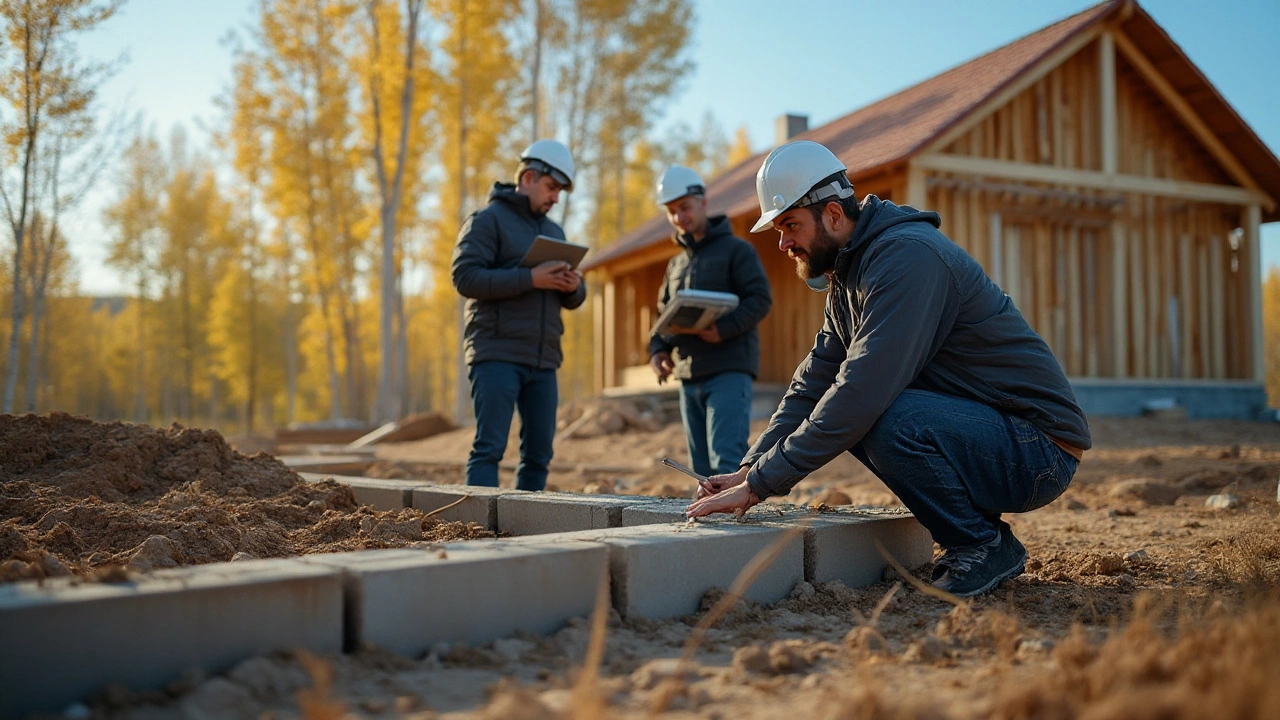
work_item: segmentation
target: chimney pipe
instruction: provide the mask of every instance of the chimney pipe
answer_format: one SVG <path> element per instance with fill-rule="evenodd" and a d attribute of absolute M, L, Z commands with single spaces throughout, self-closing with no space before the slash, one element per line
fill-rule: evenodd
<path fill-rule="evenodd" d="M 778 117 L 775 122 L 775 145 L 781 145 L 808 130 L 808 116 L 788 113 Z"/>

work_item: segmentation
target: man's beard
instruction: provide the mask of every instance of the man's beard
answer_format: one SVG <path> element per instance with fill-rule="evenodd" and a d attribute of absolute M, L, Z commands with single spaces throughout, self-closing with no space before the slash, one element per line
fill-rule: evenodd
<path fill-rule="evenodd" d="M 803 280 L 809 280 L 826 274 L 834 269 L 836 258 L 841 248 L 837 241 L 828 234 L 821 222 L 816 222 L 815 235 L 810 247 L 810 251 L 796 258 L 796 273 Z"/>

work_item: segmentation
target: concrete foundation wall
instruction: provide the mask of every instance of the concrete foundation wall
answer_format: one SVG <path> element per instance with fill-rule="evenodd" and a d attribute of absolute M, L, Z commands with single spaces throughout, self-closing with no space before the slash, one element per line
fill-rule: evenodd
<path fill-rule="evenodd" d="M 21 717 L 36 711 L 55 712 L 112 684 L 143 689 L 159 689 L 191 668 L 220 673 L 243 659 L 277 650 L 305 649 L 321 654 L 341 651 L 343 602 L 340 571 L 288 558 L 191 567 L 156 572 L 125 584 L 84 583 L 61 580 L 0 585 L 0 717 Z"/>
<path fill-rule="evenodd" d="M 1078 402 L 1086 415 L 1107 416 L 1141 416 L 1149 403 L 1160 404 L 1171 400 L 1179 407 L 1185 409 L 1187 417 L 1198 419 L 1231 419 L 1254 420 L 1263 419 L 1267 408 L 1267 397 L 1264 385 L 1248 381 L 1133 381 L 1072 378 L 1071 383 Z"/>

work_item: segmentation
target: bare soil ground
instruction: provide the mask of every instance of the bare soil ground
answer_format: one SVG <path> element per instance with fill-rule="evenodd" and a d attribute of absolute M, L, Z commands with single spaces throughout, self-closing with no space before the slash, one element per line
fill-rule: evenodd
<path fill-rule="evenodd" d="M 0 417 L 0 582 L 76 574 L 88 579 L 119 580 L 134 572 L 182 565 L 371 548 L 394 547 L 491 535 L 479 528 L 425 518 L 420 511 L 379 512 L 357 505 L 349 488 L 333 482 L 307 483 L 273 457 L 262 453 L 248 457 L 233 450 L 218 432 L 173 426 L 166 429 L 120 423 L 103 424 L 63 414 Z"/>
<path fill-rule="evenodd" d="M 159 694 L 111 688 L 86 709 L 100 717 L 641 718 L 658 712 L 672 718 L 1112 718 L 1280 718 L 1280 508 L 1276 500 L 1280 463 L 1280 424 L 1141 419 L 1094 419 L 1095 444 L 1065 496 L 1042 510 L 1008 518 L 1031 555 L 1028 572 L 990 596 L 956 606 L 889 579 L 868 588 L 799 585 L 789 599 L 768 608 L 740 602 L 704 634 L 687 666 L 676 662 L 706 613 L 662 622 L 604 620 L 594 632 L 590 620 L 576 621 L 552 637 L 514 637 L 477 648 L 441 647 L 422 658 L 400 658 L 373 647 L 356 654 L 313 658 L 288 653 L 251 659 L 218 677 L 189 676 Z M 561 490 L 687 496 L 692 488 L 684 478 L 655 464 L 664 455 L 684 459 L 682 429 L 670 424 L 657 430 L 558 441 L 551 484 Z M 461 429 L 416 442 L 380 447 L 372 474 L 460 482 L 471 435 Z M 852 458 L 844 457 L 803 482 L 787 501 L 893 505 L 894 497 Z M 91 502 L 92 494 L 55 471 L 36 480 L 2 465 L 4 529 L 13 528 L 17 509 L 50 495 L 50 512 Z M 115 489 L 150 510 L 176 491 Z M 228 461 L 220 450 L 200 461 L 256 467 L 272 463 L 265 456 Z M 248 482 L 223 468 L 218 492 L 224 498 Z M 1204 501 L 1215 493 L 1235 496 L 1235 506 L 1212 510 Z M 307 509 L 284 488 L 274 495 L 281 504 Z M 154 432 L 170 441 L 194 431 L 173 428 Z M 592 637 L 603 642 L 598 664 L 589 655 Z"/>

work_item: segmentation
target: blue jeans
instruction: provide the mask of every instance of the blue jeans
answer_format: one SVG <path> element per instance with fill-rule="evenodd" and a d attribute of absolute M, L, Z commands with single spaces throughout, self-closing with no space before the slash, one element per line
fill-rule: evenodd
<path fill-rule="evenodd" d="M 1000 514 L 1027 512 L 1047 504 L 1063 493 L 1076 471 L 1079 462 L 1028 421 L 1005 414 L 978 402 L 917 390 L 904 390 L 851 452 L 889 487 L 932 535 L 934 540 L 945 549 L 968 548 L 995 539 Z"/>
<path fill-rule="evenodd" d="M 752 376 L 743 372 L 725 372 L 694 381 L 681 381 L 680 408 L 693 470 L 703 475 L 735 473 L 747 451 L 752 393 Z"/>
<path fill-rule="evenodd" d="M 545 488 L 549 464 L 552 459 L 558 397 L 556 371 L 549 369 L 537 369 L 528 365 L 497 361 L 486 361 L 470 366 L 471 392 L 476 419 L 476 433 L 466 470 L 467 485 L 498 487 L 498 465 L 505 452 L 514 409 L 518 409 L 521 418 L 520 441 L 520 460 L 517 470 L 517 489 L 539 491 Z"/>

